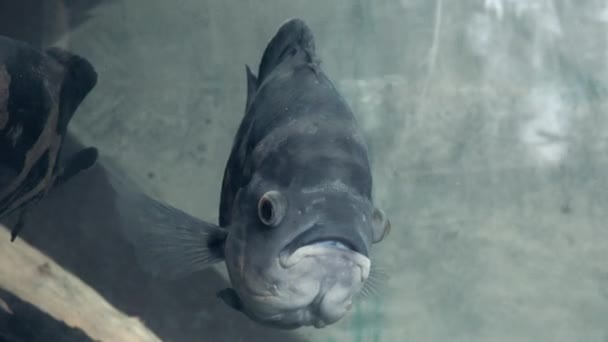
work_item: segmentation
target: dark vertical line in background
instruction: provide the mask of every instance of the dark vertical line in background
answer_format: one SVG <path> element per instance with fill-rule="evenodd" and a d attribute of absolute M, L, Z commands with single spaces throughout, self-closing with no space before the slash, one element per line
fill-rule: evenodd
<path fill-rule="evenodd" d="M 365 15 L 363 12 L 363 0 L 355 1 L 352 9 L 353 37 L 352 51 L 353 65 L 353 78 L 358 79 L 361 77 L 360 72 L 361 66 L 360 55 L 358 47 L 362 43 L 363 39 L 365 22 Z M 357 99 L 359 95 L 357 88 Z"/>
<path fill-rule="evenodd" d="M 353 78 L 358 79 L 365 77 L 365 73 L 370 70 L 370 66 L 366 64 L 368 57 L 374 50 L 369 48 L 373 42 L 371 37 L 374 32 L 372 2 L 364 0 L 358 0 L 354 2 L 351 12 L 352 14 L 352 23 L 353 27 L 352 31 L 353 41 L 352 51 L 353 65 Z"/>

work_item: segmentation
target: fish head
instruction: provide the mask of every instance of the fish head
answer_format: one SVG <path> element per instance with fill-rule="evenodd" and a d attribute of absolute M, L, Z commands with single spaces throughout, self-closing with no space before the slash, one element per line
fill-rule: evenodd
<path fill-rule="evenodd" d="M 371 263 L 369 253 L 372 244 L 381 240 L 390 225 L 381 211 L 374 208 L 368 199 L 343 187 L 329 186 L 307 189 L 280 188 L 260 182 L 252 187 L 242 190 L 237 197 L 236 221 L 227 238 L 225 248 L 226 263 L 233 288 L 220 294 L 225 302 L 244 313 L 257 322 L 279 328 L 291 329 L 310 325 L 320 328 L 337 321 L 345 315 L 352 306 L 353 297 L 361 290 L 369 276 Z"/>

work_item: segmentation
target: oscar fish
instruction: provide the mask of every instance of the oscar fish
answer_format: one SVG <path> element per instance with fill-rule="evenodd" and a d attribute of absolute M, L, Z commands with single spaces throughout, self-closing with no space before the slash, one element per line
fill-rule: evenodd
<path fill-rule="evenodd" d="M 62 49 L 54 47 L 42 50 L 23 42 L 0 36 L 0 220 L 15 212 L 19 214 L 17 223 L 12 227 L 11 239 L 14 240 L 25 224 L 25 214 L 53 188 L 65 182 L 83 170 L 90 168 L 97 160 L 97 149 L 93 147 L 84 148 L 68 158 L 65 162 L 60 162 L 62 147 L 69 123 L 80 104 L 97 83 L 97 74 L 91 64 L 84 58 Z"/>
<path fill-rule="evenodd" d="M 123 230 L 133 245 L 143 267 L 157 275 L 170 278 L 187 275 L 221 261 L 225 262 L 232 287 L 219 291 L 218 296 L 228 305 L 261 324 L 277 328 L 292 329 L 304 326 L 324 327 L 341 319 L 350 309 L 354 298 L 372 284 L 370 252 L 373 244 L 380 242 L 390 230 L 390 223 L 384 211 L 374 206 L 372 198 L 372 176 L 366 143 L 351 109 L 321 68 L 312 31 L 301 19 L 291 19 L 280 27 L 264 51 L 257 76 L 246 66 L 247 94 L 245 114 L 236 134 L 224 174 L 221 192 L 218 225 L 199 219 L 146 195 L 115 172 L 112 181 L 117 194 L 116 205 L 124 223 Z"/>

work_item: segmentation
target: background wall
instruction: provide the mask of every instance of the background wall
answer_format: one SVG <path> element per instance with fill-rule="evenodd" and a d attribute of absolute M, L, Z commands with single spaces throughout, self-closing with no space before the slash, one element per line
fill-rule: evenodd
<path fill-rule="evenodd" d="M 290 17 L 302 17 L 314 31 L 324 68 L 353 107 L 370 144 L 375 180 L 375 198 L 392 219 L 393 230 L 387 241 L 376 248 L 376 258 L 392 275 L 380 298 L 359 303 L 352 314 L 334 326 L 321 330 L 303 329 L 287 334 L 266 331 L 213 301 L 223 282 L 197 277 L 189 298 L 173 291 L 155 291 L 148 297 L 138 294 L 142 287 L 158 286 L 158 280 L 142 277 L 129 287 L 119 278 L 106 281 L 102 287 L 117 303 L 138 295 L 139 303 L 124 304 L 135 312 L 149 300 L 175 304 L 154 306 L 145 313 L 154 323 L 155 333 L 169 341 L 237 341 L 259 336 L 262 340 L 363 341 L 608 341 L 608 114 L 608 4 L 604 1 L 499 0 L 435 1 L 419 0 L 279 1 L 112 0 L 90 10 L 90 17 L 58 42 L 89 59 L 99 71 L 99 83 L 76 114 L 72 124 L 74 134 L 85 143 L 99 147 L 103 153 L 113 158 L 154 195 L 198 217 L 216 221 L 221 176 L 245 102 L 245 63 L 256 69 L 263 49 L 280 24 Z M 92 172 L 56 195 L 54 203 L 79 197 L 78 204 L 99 211 L 99 198 L 85 180 Z M 98 259 L 116 268 L 109 248 L 102 257 L 92 252 L 64 260 L 82 273 Z M 99 234 L 105 215 L 80 217 L 79 234 Z M 38 239 L 42 249 L 50 240 Z M 240 328 L 252 333 L 235 335 Z"/>

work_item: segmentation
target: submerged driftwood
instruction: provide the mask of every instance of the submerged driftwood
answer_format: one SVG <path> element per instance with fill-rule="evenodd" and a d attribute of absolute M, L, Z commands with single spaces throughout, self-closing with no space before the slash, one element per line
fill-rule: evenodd
<path fill-rule="evenodd" d="M 64 322 L 67 327 L 80 330 L 93 341 L 161 341 L 152 332 L 145 327 L 139 319 L 127 316 L 113 307 L 93 289 L 49 258 L 21 240 L 10 243 L 10 233 L 3 226 L 0 230 L 0 290 L 0 320 L 6 321 L 20 313 L 10 307 L 17 299 L 31 304 L 47 314 L 49 319 Z M 2 331 L 11 328 L 0 322 L 0 337 L 10 341 L 11 331 Z M 61 336 L 48 337 L 58 341 L 64 341 Z M 65 334 L 79 334 L 65 328 Z M 19 317 L 14 317 L 15 322 L 19 322 Z M 20 328 L 14 324 L 15 329 Z M 83 341 L 86 336 L 81 336 Z"/>

